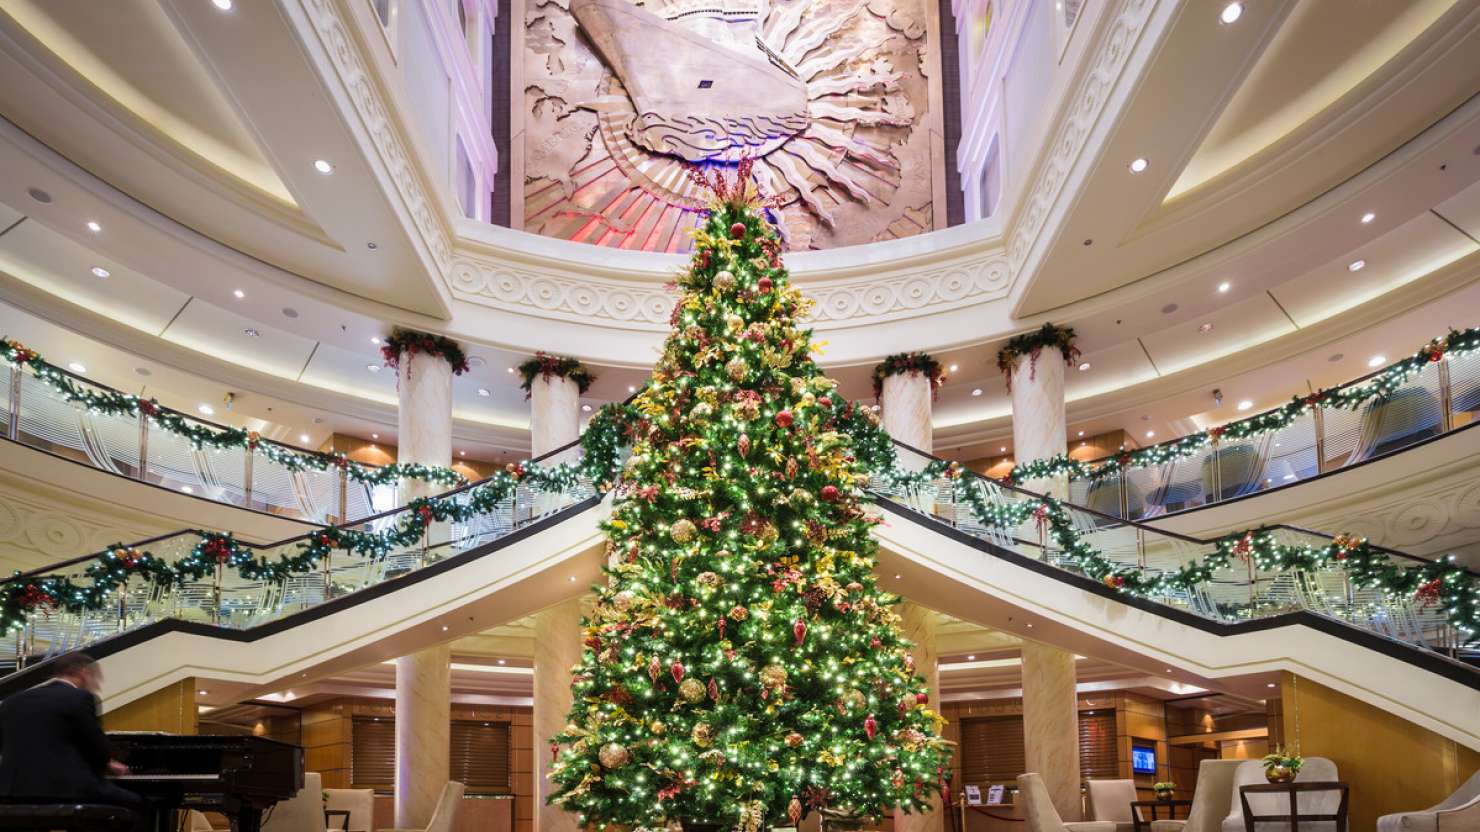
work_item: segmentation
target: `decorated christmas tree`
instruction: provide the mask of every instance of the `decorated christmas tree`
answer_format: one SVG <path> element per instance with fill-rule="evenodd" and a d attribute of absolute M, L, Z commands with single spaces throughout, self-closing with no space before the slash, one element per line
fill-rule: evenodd
<path fill-rule="evenodd" d="M 790 285 L 780 260 L 781 241 L 760 214 L 743 166 L 734 186 L 716 177 L 706 182 L 720 199 L 697 234 L 695 255 L 679 279 L 670 335 L 648 386 L 633 402 L 632 448 L 607 528 L 611 567 L 585 628 L 585 652 L 573 678 L 574 703 L 564 732 L 552 739 L 554 803 L 577 814 L 587 827 L 666 828 L 681 824 L 741 828 L 794 825 L 813 810 L 858 820 L 878 818 L 895 807 L 920 811 L 946 783 L 949 752 L 892 610 L 898 599 L 876 588 L 872 519 L 863 509 L 866 470 L 842 426 L 868 413 L 843 400 L 812 360 L 811 333 L 796 326 L 811 303 Z"/>

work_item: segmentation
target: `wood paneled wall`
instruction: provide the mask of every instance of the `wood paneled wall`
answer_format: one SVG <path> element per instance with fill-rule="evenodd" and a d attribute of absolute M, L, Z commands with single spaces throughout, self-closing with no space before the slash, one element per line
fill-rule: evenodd
<path fill-rule="evenodd" d="M 1453 793 L 1480 765 L 1480 753 L 1364 702 L 1285 671 L 1282 675 L 1283 730 L 1287 748 L 1297 748 L 1302 757 L 1327 757 L 1336 764 L 1339 777 L 1351 786 L 1351 829 L 1373 829 L 1379 815 L 1427 808 Z"/>
<path fill-rule="evenodd" d="M 158 731 L 170 733 L 193 735 L 198 733 L 198 715 L 196 699 L 196 679 L 192 677 L 181 680 L 101 715 L 105 731 Z"/>

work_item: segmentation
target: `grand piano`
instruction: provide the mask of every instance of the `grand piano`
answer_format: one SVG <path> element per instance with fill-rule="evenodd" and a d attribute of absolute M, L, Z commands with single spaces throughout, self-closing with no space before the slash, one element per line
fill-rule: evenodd
<path fill-rule="evenodd" d="M 116 756 L 131 770 L 129 774 L 113 778 L 121 786 L 142 795 L 154 807 L 150 823 L 154 832 L 170 832 L 175 809 L 193 809 L 223 813 L 231 820 L 233 832 L 260 832 L 264 810 L 295 795 L 304 785 L 304 753 L 301 747 L 256 736 L 197 736 L 154 733 L 113 732 L 108 735 Z"/>

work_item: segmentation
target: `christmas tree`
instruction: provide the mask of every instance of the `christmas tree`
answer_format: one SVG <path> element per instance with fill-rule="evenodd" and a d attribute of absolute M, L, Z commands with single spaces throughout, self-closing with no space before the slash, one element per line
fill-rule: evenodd
<path fill-rule="evenodd" d="M 780 260 L 781 241 L 761 216 L 743 166 L 733 186 L 716 177 L 705 181 L 720 199 L 697 234 L 694 257 L 678 279 L 672 331 L 648 387 L 633 401 L 632 451 L 606 527 L 610 557 L 609 578 L 585 624 L 585 652 L 574 672 L 573 705 L 565 730 L 553 740 L 553 803 L 577 814 L 584 826 L 659 829 L 684 823 L 754 830 L 764 825 L 794 825 L 811 811 L 875 820 L 892 808 L 923 810 L 933 794 L 944 789 L 949 753 L 891 606 L 899 600 L 876 588 L 872 518 L 862 508 L 867 475 L 841 426 L 868 411 L 843 401 L 812 360 L 811 333 L 796 326 L 811 303 L 790 285 Z"/>

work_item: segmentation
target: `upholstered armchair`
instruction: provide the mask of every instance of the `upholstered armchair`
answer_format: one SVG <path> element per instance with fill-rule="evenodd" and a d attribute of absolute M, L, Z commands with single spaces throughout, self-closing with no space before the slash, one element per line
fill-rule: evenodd
<path fill-rule="evenodd" d="M 346 828 L 350 832 L 368 832 L 373 828 L 374 794 L 373 789 L 326 789 L 325 810 L 349 811 Z M 338 832 L 339 827 L 337 821 L 328 832 Z"/>
<path fill-rule="evenodd" d="M 1222 832 L 1245 832 L 1246 828 L 1239 786 L 1267 783 L 1262 760 L 1248 760 L 1240 763 L 1235 772 L 1229 813 L 1222 823 Z M 1335 814 L 1340 802 L 1340 793 L 1332 792 L 1301 793 L 1297 799 L 1297 807 L 1302 814 Z M 1307 757 L 1296 778 L 1296 782 L 1334 781 L 1339 779 L 1335 764 L 1327 758 Z M 1288 794 L 1249 794 L 1250 809 L 1257 815 L 1270 815 L 1288 811 L 1289 801 Z M 1335 821 L 1314 821 L 1300 823 L 1300 832 L 1335 832 Z M 1260 832 L 1280 832 L 1291 829 L 1289 824 L 1276 821 L 1262 821 L 1259 825 Z"/>
<path fill-rule="evenodd" d="M 413 829 L 381 830 L 381 832 L 451 832 L 458 807 L 463 797 L 465 790 L 465 784 L 450 780 L 445 786 L 437 806 L 429 823 L 424 829 Z"/>
<path fill-rule="evenodd" d="M 307 772 L 304 776 L 304 787 L 291 798 L 279 802 L 265 812 L 261 828 L 262 832 L 314 832 L 325 829 L 321 777 L 318 772 Z"/>
<path fill-rule="evenodd" d="M 1224 818 L 1229 815 L 1235 798 L 1233 792 L 1235 774 L 1244 761 L 1209 759 L 1200 763 L 1192 804 L 1186 819 L 1165 819 L 1152 821 L 1151 832 L 1220 832 Z"/>
<path fill-rule="evenodd" d="M 1116 832 L 1116 824 L 1109 821 L 1063 822 L 1053 804 L 1046 786 L 1037 773 L 1027 773 L 1017 777 L 1019 797 L 1023 802 L 1028 832 Z"/>
<path fill-rule="evenodd" d="M 1138 798 L 1134 781 L 1130 779 L 1098 780 L 1087 780 L 1087 786 L 1091 818 L 1096 821 L 1109 821 L 1115 823 L 1117 832 L 1134 832 L 1133 816 L 1130 804 Z"/>
<path fill-rule="evenodd" d="M 1477 770 L 1459 789 L 1443 801 L 1423 811 L 1390 814 L 1380 817 L 1377 822 L 1377 832 L 1450 832 L 1454 830 L 1480 829 L 1480 770 Z"/>

